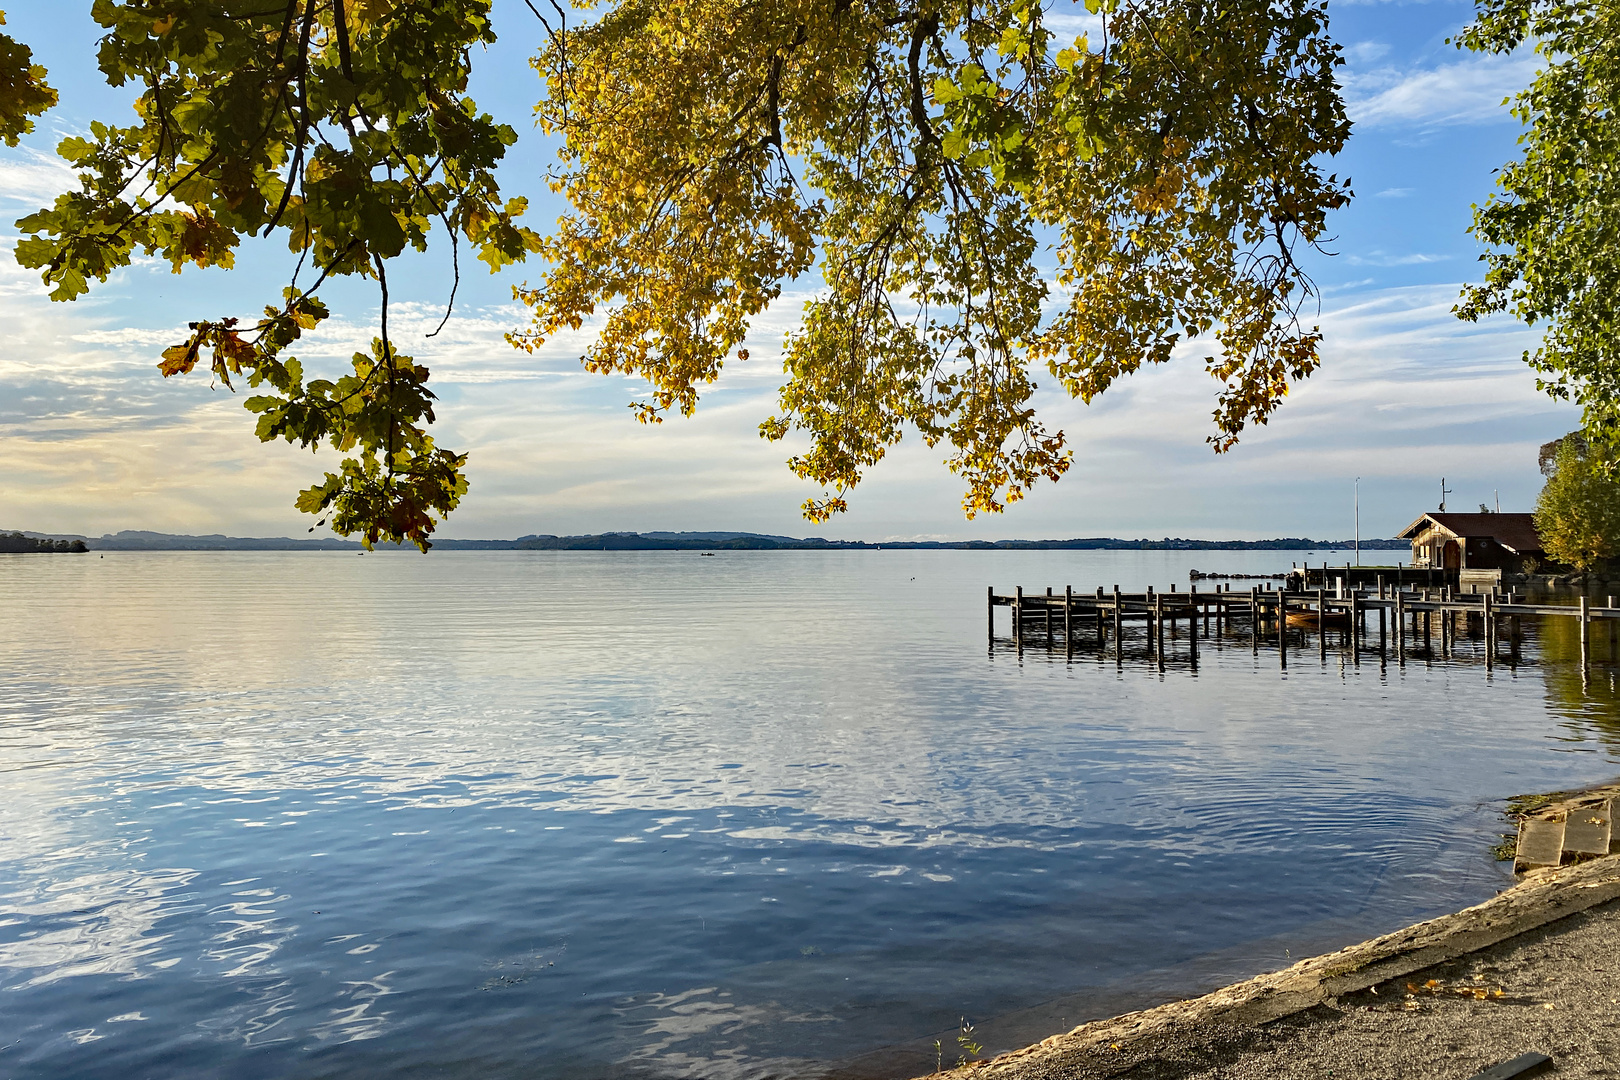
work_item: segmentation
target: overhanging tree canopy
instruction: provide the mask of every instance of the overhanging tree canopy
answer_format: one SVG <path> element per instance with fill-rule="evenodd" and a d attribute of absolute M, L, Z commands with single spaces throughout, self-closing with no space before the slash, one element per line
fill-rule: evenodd
<path fill-rule="evenodd" d="M 1319 331 L 1300 318 L 1312 289 L 1295 253 L 1322 240 L 1327 212 L 1350 199 L 1349 183 L 1321 169 L 1350 133 L 1333 71 L 1341 61 L 1319 0 L 1092 0 L 1096 38 L 1054 43 L 1034 2 L 602 0 L 580 26 L 557 20 L 536 64 L 546 82 L 540 120 L 564 142 L 555 182 L 574 211 L 544 240 L 515 224 L 523 202 L 501 200 L 493 171 L 515 134 L 478 111 L 464 93 L 472 49 L 492 40 L 487 0 L 95 0 L 106 78 L 140 87 L 138 122 L 62 143 L 82 186 L 24 221 L 18 257 L 69 300 L 143 250 L 182 265 L 228 265 L 243 238 L 282 232 L 297 263 L 287 290 L 258 320 L 198 319 L 188 340 L 164 353 L 164 375 L 204 368 L 258 387 L 259 435 L 356 453 L 297 500 L 309 512 L 331 511 L 337 531 L 421 543 L 465 491 L 464 456 L 433 445 L 427 369 L 396 352 L 386 324 L 387 261 L 408 246 L 423 248 L 435 220 L 496 268 L 538 249 L 552 262 L 542 281 L 519 292 L 536 317 L 513 341 L 527 349 L 594 316 L 603 328 L 584 359 L 593 370 L 635 372 L 653 384 L 639 416 L 688 411 L 787 281 L 817 272 L 825 284 L 789 341 L 779 413 L 761 426 L 767 438 L 805 431 L 811 447 L 790 464 L 827 490 L 805 506 L 812 519 L 844 509 L 844 493 L 912 424 L 967 479 L 966 511 L 996 510 L 1071 465 L 1063 433 L 1044 426 L 1030 403 L 1040 365 L 1082 401 L 1195 338 L 1219 387 L 1212 446 L 1225 451 L 1318 364 Z M 287 349 L 327 314 L 315 292 L 330 275 L 374 277 L 385 299 L 379 337 L 341 379 L 309 379 Z"/>
<path fill-rule="evenodd" d="M 228 386 L 238 377 L 262 391 L 244 403 L 259 416 L 257 436 L 355 453 L 296 500 L 300 510 L 330 513 L 337 532 L 427 545 L 427 535 L 466 491 L 465 456 L 436 446 L 426 430 L 434 415 L 427 368 L 397 352 L 388 329 L 387 263 L 409 246 L 423 251 L 436 221 L 456 246 L 465 239 L 493 270 L 523 258 L 539 238 L 516 224 L 525 202 L 503 200 L 493 172 L 516 133 L 481 112 L 465 93 L 473 49 L 492 41 L 488 0 L 157 0 L 121 4 L 95 0 L 92 14 L 105 31 L 97 59 L 110 84 L 139 86 L 135 125 L 93 124 L 91 138 L 66 138 L 57 149 L 79 172 L 81 187 L 17 224 L 28 236 L 17 244 L 18 262 L 41 270 L 55 300 L 72 300 L 142 251 L 182 266 L 232 266 L 236 247 L 247 237 L 283 233 L 293 267 L 282 296 L 247 324 L 232 316 L 198 319 L 188 340 L 163 352 L 162 374 L 185 374 L 201 364 Z M 285 350 L 328 315 L 316 291 L 334 275 L 372 278 L 380 286 L 382 316 L 370 352 L 354 354 L 350 375 L 311 379 Z"/>
<path fill-rule="evenodd" d="M 34 127 L 32 117 L 40 115 L 57 103 L 57 94 L 46 81 L 47 71 L 33 62 L 31 49 L 7 35 L 0 32 L 0 138 L 9 146 L 16 146 L 21 135 L 31 132 Z M 5 24 L 5 13 L 0 10 L 0 26 Z"/>
<path fill-rule="evenodd" d="M 1202 339 L 1207 369 L 1221 383 L 1212 444 L 1228 450 L 1248 423 L 1264 422 L 1295 380 L 1317 367 L 1320 332 L 1298 316 L 1312 289 L 1294 251 L 1322 240 L 1327 212 L 1349 201 L 1350 187 L 1319 164 L 1341 148 L 1350 130 L 1334 77 L 1340 51 L 1327 34 L 1325 5 L 1304 0 L 1092 0 L 1100 36 L 1054 44 L 1037 2 L 626 0 L 591 5 L 600 17 L 580 29 L 557 29 L 536 63 L 548 80 L 541 121 L 565 140 L 556 184 L 575 208 L 541 249 L 552 265 L 542 284 L 519 293 L 535 312 L 534 326 L 513 340 L 529 349 L 595 315 L 604 327 L 584 359 L 591 370 L 642 374 L 654 388 L 637 412 L 647 421 L 674 407 L 686 413 L 785 282 L 818 267 L 826 285 L 789 338 L 779 413 L 760 428 L 772 440 L 803 430 L 811 448 L 789 464 L 829 490 L 804 508 L 816 520 L 845 508 L 843 493 L 913 424 L 968 482 L 965 511 L 998 510 L 1043 475 L 1055 479 L 1070 466 L 1062 432 L 1049 432 L 1031 408 L 1032 368 L 1043 365 L 1070 394 L 1088 401 L 1145 363 L 1164 363 L 1181 341 Z"/>

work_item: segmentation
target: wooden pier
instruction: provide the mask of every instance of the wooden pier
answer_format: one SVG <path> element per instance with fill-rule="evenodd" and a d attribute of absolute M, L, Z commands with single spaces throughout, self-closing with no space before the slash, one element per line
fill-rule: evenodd
<path fill-rule="evenodd" d="M 1573 605 L 1523 603 L 1512 590 L 1459 595 L 1453 588 L 1398 588 L 1380 579 L 1367 588 L 1273 589 L 1268 585 L 1235 592 L 1229 585 L 1212 590 L 1122 593 L 1117 585 L 1107 590 L 1025 593 L 1021 587 L 1009 596 L 988 588 L 988 630 L 992 650 L 996 642 L 996 608 L 1011 608 L 1010 642 L 1021 651 L 1028 644 L 1064 649 L 1071 657 L 1078 648 L 1111 654 L 1121 663 L 1127 652 L 1145 656 L 1163 672 L 1173 650 L 1175 662 L 1197 667 L 1200 637 L 1229 643 L 1234 635 L 1248 641 L 1254 654 L 1274 648 L 1286 670 L 1290 648 L 1308 647 L 1313 630 L 1317 652 L 1326 660 L 1331 632 L 1337 631 L 1338 649 L 1347 649 L 1358 665 L 1364 652 L 1404 664 L 1409 656 L 1427 660 L 1453 656 L 1459 635 L 1475 630 L 1483 638 L 1485 666 L 1490 669 L 1501 659 L 1505 629 L 1508 662 L 1518 662 L 1522 616 L 1573 618 L 1579 620 L 1581 665 L 1589 665 L 1592 621 L 1608 621 L 1611 643 L 1620 627 L 1620 608 L 1610 596 L 1605 607 L 1592 606 L 1584 595 Z"/>

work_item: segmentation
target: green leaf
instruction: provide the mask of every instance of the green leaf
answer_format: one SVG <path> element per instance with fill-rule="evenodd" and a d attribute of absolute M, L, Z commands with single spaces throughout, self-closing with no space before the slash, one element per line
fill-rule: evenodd
<path fill-rule="evenodd" d="M 59 152 L 78 172 L 78 183 L 48 208 L 22 218 L 15 256 L 53 287 L 53 299 L 71 300 L 142 252 L 167 259 L 175 267 L 231 267 L 238 245 L 282 229 L 303 282 L 355 275 L 377 278 L 406 245 L 425 250 L 433 222 L 446 223 L 496 268 L 516 262 L 541 246 L 539 236 L 512 223 L 527 203 L 502 197 L 493 171 L 517 135 L 478 110 L 466 93 L 472 57 L 492 42 L 488 0 L 354 0 L 344 4 L 232 5 L 226 18 L 217 0 L 95 0 L 91 12 L 104 31 L 96 56 L 110 86 L 136 85 L 135 123 L 125 128 L 93 118 L 89 136 L 63 139 Z M 165 351 L 161 369 L 170 376 L 194 370 L 202 349 L 213 377 L 279 391 L 247 398 L 258 436 L 355 450 L 314 498 L 346 500 L 335 526 L 373 539 L 410 540 L 420 545 L 465 489 L 458 454 L 422 459 L 434 413 L 425 371 L 389 343 L 376 345 L 349 377 L 305 383 L 300 363 L 279 353 L 329 315 L 321 301 L 291 288 L 258 319 L 198 318 L 188 343 Z M 19 52 L 0 34 L 0 80 L 11 77 Z M 334 19 L 346 12 L 348 56 L 340 58 Z M 10 97 L 0 91 L 0 137 L 6 135 Z M 42 72 L 24 69 L 35 90 Z"/>
<path fill-rule="evenodd" d="M 76 269 L 69 268 L 63 270 L 54 278 L 56 286 L 49 295 L 53 301 L 71 301 L 88 291 L 88 284 L 85 276 Z"/>

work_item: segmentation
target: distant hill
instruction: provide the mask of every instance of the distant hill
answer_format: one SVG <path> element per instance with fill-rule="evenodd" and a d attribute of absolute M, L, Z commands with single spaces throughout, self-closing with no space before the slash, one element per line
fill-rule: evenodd
<path fill-rule="evenodd" d="M 52 534 L 54 538 L 83 541 L 90 550 L 106 551 L 245 550 L 357 550 L 363 546 L 357 542 L 332 538 L 301 540 L 286 538 L 248 538 L 211 534 L 198 536 L 170 534 L 138 530 L 125 530 L 97 538 L 63 534 Z M 44 537 L 39 533 L 23 533 L 27 536 Z"/>
<path fill-rule="evenodd" d="M 743 532 L 659 532 L 618 532 L 569 536 L 544 534 L 524 536 L 514 540 L 435 539 L 433 545 L 438 550 L 637 550 L 837 550 L 841 549 L 1040 550 L 1275 550 L 1310 551 L 1351 548 L 1352 540 L 1318 541 L 1302 537 L 1252 541 L 1167 538 L 1160 539 L 1080 538 L 1064 540 L 938 541 L 888 541 L 876 542 L 803 538 Z M 21 532 L 20 536 L 44 541 L 83 542 L 90 551 L 127 551 L 362 550 L 358 541 L 337 539 L 249 538 L 211 534 L 198 536 L 127 530 L 97 538 L 76 535 Z M 1362 550 L 1405 550 L 1410 546 L 1405 540 L 1360 540 Z"/>
<path fill-rule="evenodd" d="M 749 533 L 632 533 L 626 532 L 576 536 L 537 535 L 521 537 L 513 546 L 529 550 L 792 550 L 821 549 L 1062 550 L 1314 550 L 1352 547 L 1352 541 L 1315 541 L 1303 537 L 1253 541 L 1229 541 L 1169 538 L 1160 540 L 1105 538 L 1085 538 L 1061 540 L 941 541 L 890 541 L 872 542 L 783 537 Z M 1363 550 L 1406 550 L 1411 545 L 1405 540 L 1363 540 L 1359 543 Z"/>

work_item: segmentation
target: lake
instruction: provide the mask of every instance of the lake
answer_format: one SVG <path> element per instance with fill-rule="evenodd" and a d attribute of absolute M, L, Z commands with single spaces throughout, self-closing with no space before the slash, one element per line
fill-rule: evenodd
<path fill-rule="evenodd" d="M 1115 1012 L 1201 991 L 1491 896 L 1512 878 L 1491 856 L 1503 797 L 1612 778 L 1620 737 L 1612 648 L 1600 633 L 1584 683 L 1566 632 L 1527 624 L 1522 663 L 1488 672 L 1466 639 L 1456 660 L 1405 665 L 1295 648 L 1286 672 L 1242 635 L 1203 642 L 1197 673 L 1173 662 L 1162 675 L 1140 658 L 986 647 L 985 588 L 1187 586 L 1188 569 L 1268 573 L 1326 552 L 885 551 L 596 553 L 128 553 L 0 558 L 0 1075 L 8 1077 L 619 1077 L 908 1076 L 955 1062 L 964 1019 L 988 1054 Z"/>

